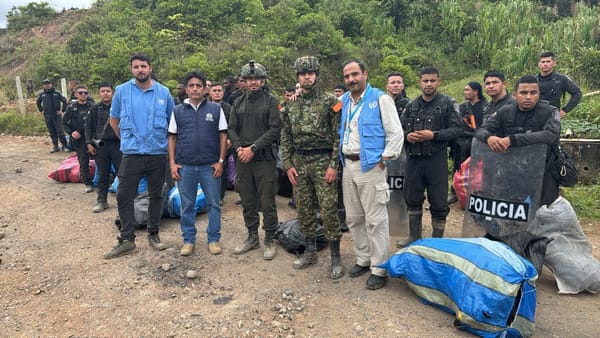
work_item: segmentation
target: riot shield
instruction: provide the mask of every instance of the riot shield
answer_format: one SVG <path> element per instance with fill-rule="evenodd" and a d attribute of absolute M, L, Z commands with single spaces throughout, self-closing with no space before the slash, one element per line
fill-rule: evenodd
<path fill-rule="evenodd" d="M 390 161 L 387 169 L 389 192 L 390 190 L 390 199 L 387 207 L 389 219 L 389 227 L 390 235 L 402 237 L 408 236 L 408 219 L 407 208 L 403 192 L 403 187 L 405 174 L 406 156 L 405 152 L 403 150 L 398 159 Z"/>
<path fill-rule="evenodd" d="M 496 153 L 490 150 L 488 145 L 474 138 L 471 150 L 471 161 L 469 178 L 468 193 L 463 224 L 462 237 L 477 237 L 488 233 L 495 236 L 505 236 L 521 231 L 526 231 L 528 226 L 534 219 L 536 210 L 540 207 L 542 185 L 544 172 L 547 146 L 543 144 L 539 144 L 522 147 L 509 148 L 506 153 Z"/>

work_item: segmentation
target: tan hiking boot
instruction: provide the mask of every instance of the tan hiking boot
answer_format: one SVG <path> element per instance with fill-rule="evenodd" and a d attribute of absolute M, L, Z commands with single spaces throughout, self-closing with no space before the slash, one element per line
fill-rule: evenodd
<path fill-rule="evenodd" d="M 195 245 L 193 244 L 195 243 L 184 243 L 184 244 L 180 252 L 180 255 L 183 256 L 189 256 L 193 253 Z"/>

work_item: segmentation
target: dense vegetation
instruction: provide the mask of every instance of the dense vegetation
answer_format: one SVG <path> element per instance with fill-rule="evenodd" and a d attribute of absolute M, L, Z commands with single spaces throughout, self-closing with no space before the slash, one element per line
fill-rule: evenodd
<path fill-rule="evenodd" d="M 97 0 L 90 10 L 74 10 L 58 13 L 45 2 L 13 7 L 7 16 L 8 28 L 0 33 L 0 105 L 15 98 L 14 76 L 33 80 L 37 84 L 45 77 L 77 79 L 92 85 L 104 81 L 119 83 L 129 78 L 128 58 L 135 51 L 143 51 L 152 56 L 154 69 L 159 80 L 172 88 L 187 70 L 201 69 L 212 79 L 221 79 L 226 75 L 235 74 L 251 58 L 267 66 L 270 84 L 276 94 L 295 81 L 291 65 L 297 56 L 309 54 L 319 57 L 322 64 L 321 82 L 330 88 L 341 80 L 341 64 L 351 58 L 363 59 L 368 66 L 371 84 L 384 88 L 386 72 L 397 70 L 404 74 L 410 98 L 417 96 L 416 75 L 423 66 L 434 65 L 441 69 L 444 80 L 442 90 L 461 101 L 464 83 L 473 80 L 481 81 L 485 70 L 498 69 L 507 75 L 510 86 L 520 75 L 537 73 L 536 65 L 540 52 L 552 49 L 559 57 L 558 70 L 573 77 L 586 93 L 600 90 L 600 8 L 597 0 L 576 1 L 572 0 L 376 0 L 229 0 L 219 1 L 197 0 Z M 569 128 L 577 136 L 600 138 L 600 95 L 589 95 L 563 121 L 563 132 Z M 20 116 L 14 108 L 0 115 L 0 132 L 27 135 L 46 133 L 43 121 L 30 100 L 27 106 L 28 115 Z M 565 190 L 581 217 L 597 219 L 598 184 Z M 57 32 L 50 38 L 41 38 L 51 25 Z"/>
<path fill-rule="evenodd" d="M 268 68 L 270 84 L 276 94 L 295 81 L 291 65 L 296 57 L 307 54 L 318 56 L 322 64 L 321 81 L 329 87 L 341 80 L 341 64 L 352 57 L 366 61 L 373 85 L 383 87 L 385 73 L 397 69 L 404 74 L 411 96 L 416 96 L 416 73 L 427 64 L 441 68 L 445 91 L 461 101 L 464 82 L 474 79 L 481 81 L 482 72 L 492 68 L 502 70 L 511 81 L 526 73 L 537 73 L 536 65 L 540 51 L 553 50 L 559 57 L 558 70 L 570 75 L 588 92 L 600 89 L 600 8 L 597 1 L 554 0 L 550 1 L 512 0 L 491 1 L 481 0 L 387 0 L 369 1 L 347 0 L 242 0 L 211 1 L 205 0 L 97 0 L 91 9 L 57 13 L 45 2 L 14 7 L 8 16 L 8 28 L 0 38 L 0 68 L 25 63 L 17 74 L 0 82 L 8 97 L 13 97 L 14 77 L 31 78 L 37 83 L 45 77 L 75 78 L 89 84 L 107 81 L 118 83 L 129 78 L 128 57 L 135 51 L 144 51 L 154 58 L 154 69 L 159 80 L 173 88 L 185 72 L 192 69 L 202 69 L 210 79 L 219 79 L 238 72 L 241 65 L 253 58 Z M 565 125 L 581 135 L 600 137 L 600 98 L 593 96 L 585 99 Z M 28 31 L 49 22 L 57 24 L 61 39 L 22 38 Z"/>

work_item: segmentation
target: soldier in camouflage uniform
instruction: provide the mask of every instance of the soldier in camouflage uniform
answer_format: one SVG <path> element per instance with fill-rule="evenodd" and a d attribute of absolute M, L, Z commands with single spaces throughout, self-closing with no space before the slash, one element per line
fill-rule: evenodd
<path fill-rule="evenodd" d="M 331 278 L 338 279 L 342 277 L 344 272 L 340 256 L 340 245 L 341 231 L 337 211 L 338 198 L 336 181 L 339 164 L 339 138 L 338 133 L 340 118 L 341 104 L 334 95 L 320 91 L 316 86 L 319 70 L 318 58 L 311 56 L 297 58 L 294 65 L 301 91 L 295 102 L 290 102 L 283 111 L 281 141 L 283 162 L 289 179 L 293 186 L 302 230 L 306 238 L 306 250 L 293 264 L 293 268 L 302 269 L 317 262 L 318 255 L 316 245 L 317 212 L 319 207 L 325 230 L 325 237 L 329 240 L 331 253 Z"/>

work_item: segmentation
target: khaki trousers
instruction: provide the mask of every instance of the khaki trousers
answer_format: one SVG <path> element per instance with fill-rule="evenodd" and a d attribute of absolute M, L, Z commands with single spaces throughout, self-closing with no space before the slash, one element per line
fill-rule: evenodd
<path fill-rule="evenodd" d="M 387 209 L 387 204 L 390 196 L 387 181 L 387 170 L 382 170 L 378 165 L 366 172 L 362 172 L 360 162 L 346 159 L 342 177 L 343 196 L 346 212 L 346 221 L 353 239 L 353 245 L 358 265 L 371 267 L 371 273 L 380 276 L 387 276 L 387 270 L 377 267 L 389 258 L 389 221 Z"/>

